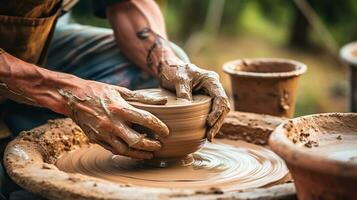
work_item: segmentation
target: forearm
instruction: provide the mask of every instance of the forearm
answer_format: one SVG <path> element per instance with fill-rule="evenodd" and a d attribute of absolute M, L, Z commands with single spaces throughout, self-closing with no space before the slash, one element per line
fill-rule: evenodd
<path fill-rule="evenodd" d="M 69 115 L 70 112 L 62 95 L 59 93 L 59 89 L 64 88 L 74 88 L 76 81 L 81 80 L 78 78 L 68 74 L 50 71 L 22 61 L 8 54 L 0 49 L 0 91 L 1 95 L 17 102 L 42 107 L 48 108 L 60 114 Z"/>
<path fill-rule="evenodd" d="M 167 41 L 165 26 L 163 17 L 158 7 L 154 1 L 130 0 L 129 1 L 118 3 L 107 8 L 107 17 L 114 31 L 115 37 L 119 47 L 124 54 L 132 61 L 140 67 L 154 75 L 157 75 L 157 68 L 163 57 L 176 57 L 171 49 L 167 44 L 162 44 Z"/>

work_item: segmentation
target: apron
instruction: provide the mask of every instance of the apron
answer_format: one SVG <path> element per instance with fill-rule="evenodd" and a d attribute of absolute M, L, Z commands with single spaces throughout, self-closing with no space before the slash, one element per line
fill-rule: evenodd
<path fill-rule="evenodd" d="M 73 7 L 78 0 L 0 0 L 0 48 L 4 49 L 7 52 L 18 58 L 27 62 L 40 65 L 45 62 L 48 46 L 52 37 L 56 22 L 59 16 Z"/>

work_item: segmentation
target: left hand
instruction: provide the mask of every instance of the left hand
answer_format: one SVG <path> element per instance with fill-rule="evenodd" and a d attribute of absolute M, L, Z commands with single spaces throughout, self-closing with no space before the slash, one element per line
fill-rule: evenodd
<path fill-rule="evenodd" d="M 202 91 L 209 95 L 213 98 L 211 111 L 207 119 L 207 124 L 209 127 L 207 134 L 207 138 L 210 142 L 218 132 L 220 128 L 223 123 L 224 119 L 230 110 L 229 102 L 226 94 L 219 80 L 219 75 L 215 72 L 202 69 L 193 64 L 189 63 L 185 63 L 177 58 L 173 57 L 162 60 L 160 67 L 158 69 L 158 76 L 160 83 L 162 87 L 172 91 L 176 91 L 177 97 L 192 100 L 192 91 Z"/>

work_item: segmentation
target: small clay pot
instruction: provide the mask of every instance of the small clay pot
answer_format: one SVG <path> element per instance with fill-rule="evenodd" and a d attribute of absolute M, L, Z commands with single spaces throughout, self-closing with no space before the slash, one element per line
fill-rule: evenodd
<path fill-rule="evenodd" d="M 248 112 L 286 117 L 292 117 L 294 113 L 296 97 L 296 93 L 298 77 L 306 71 L 306 65 L 296 61 L 286 59 L 268 58 L 254 58 L 252 59 L 244 59 L 231 61 L 224 64 L 223 68 L 226 73 L 230 75 L 235 110 L 239 111 Z"/>
<path fill-rule="evenodd" d="M 340 56 L 343 61 L 346 62 L 349 67 L 349 83 L 350 81 L 349 88 L 349 110 L 352 112 L 357 112 L 357 41 L 347 44 L 341 48 L 340 52 Z"/>
<path fill-rule="evenodd" d="M 357 113 L 347 113 L 343 114 L 337 113 L 328 113 L 326 114 L 319 114 L 301 117 L 286 121 L 276 128 L 270 137 L 269 144 L 273 150 L 284 159 L 293 177 L 299 199 L 304 200 L 322 199 L 327 200 L 340 200 L 338 199 L 351 200 L 357 198 Z"/>
<path fill-rule="evenodd" d="M 162 148 L 158 151 L 154 153 L 154 160 L 150 162 L 156 164 L 154 165 L 164 166 L 178 162 L 186 165 L 193 162 L 192 156 L 187 156 L 200 149 L 204 144 L 206 140 L 206 120 L 211 108 L 211 97 L 204 95 L 194 95 L 192 102 L 184 99 L 178 99 L 175 94 L 163 89 L 146 89 L 144 90 L 138 90 L 142 93 L 150 94 L 155 96 L 164 97 L 164 96 L 168 97 L 168 101 L 166 105 L 150 105 L 137 102 L 128 102 L 132 105 L 137 108 L 148 111 L 157 117 L 168 126 L 170 133 L 168 137 L 164 138 L 158 138 L 162 144 Z"/>

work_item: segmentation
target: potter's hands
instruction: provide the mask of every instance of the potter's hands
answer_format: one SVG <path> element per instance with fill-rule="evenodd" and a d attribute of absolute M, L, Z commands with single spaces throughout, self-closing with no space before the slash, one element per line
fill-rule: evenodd
<path fill-rule="evenodd" d="M 161 86 L 172 91 L 176 91 L 177 97 L 192 100 L 192 91 L 202 91 L 209 95 L 213 98 L 211 111 L 207 119 L 207 123 L 209 127 L 207 134 L 207 138 L 210 142 L 218 132 L 220 128 L 223 123 L 224 119 L 230 110 L 229 102 L 226 94 L 219 80 L 218 74 L 212 71 L 208 71 L 197 67 L 196 65 L 182 62 L 176 57 L 174 56 L 170 57 L 166 57 L 166 59 L 162 61 L 158 71 L 158 75 L 160 82 Z"/>
<path fill-rule="evenodd" d="M 131 128 L 131 124 L 138 124 L 150 129 L 160 137 L 164 137 L 168 135 L 169 131 L 166 125 L 157 118 L 148 112 L 137 109 L 127 103 L 126 100 L 135 101 L 139 101 L 143 103 L 154 104 L 165 104 L 168 99 L 146 96 L 129 90 L 125 88 L 105 84 L 97 82 L 84 80 L 76 89 L 59 89 L 58 92 L 66 99 L 69 111 L 69 115 L 83 130 L 91 141 L 97 143 L 116 154 L 128 156 L 141 159 L 149 159 L 153 157 L 153 151 L 158 151 L 161 147 L 159 142 L 145 137 L 145 135 L 140 134 Z"/>

